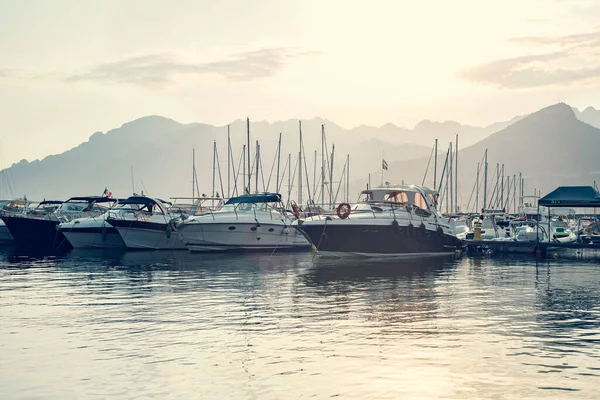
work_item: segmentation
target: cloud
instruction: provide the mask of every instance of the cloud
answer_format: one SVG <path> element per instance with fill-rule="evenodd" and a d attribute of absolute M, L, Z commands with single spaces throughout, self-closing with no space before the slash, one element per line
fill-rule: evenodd
<path fill-rule="evenodd" d="M 459 73 L 462 78 L 474 82 L 510 89 L 586 83 L 592 81 L 600 80 L 600 62 L 596 54 L 600 49 L 600 31 L 553 37 L 530 36 L 510 39 L 511 42 L 539 47 L 555 48 L 559 51 L 496 60 L 473 67 Z"/>
<path fill-rule="evenodd" d="M 283 48 L 267 48 L 236 54 L 225 60 L 200 63 L 190 63 L 168 54 L 157 54 L 137 56 L 114 62 L 102 64 L 91 68 L 83 72 L 67 76 L 65 80 L 69 82 L 86 81 L 96 81 L 150 85 L 163 85 L 173 81 L 177 75 L 203 75 L 212 74 L 220 76 L 229 81 L 248 81 L 275 76 L 292 59 L 309 53 Z"/>
<path fill-rule="evenodd" d="M 511 42 L 526 44 L 543 45 L 556 45 L 564 47 L 587 47 L 600 45 L 600 31 L 599 31 L 580 34 L 576 34 L 554 37 L 531 36 L 529 37 L 519 37 L 510 39 Z"/>

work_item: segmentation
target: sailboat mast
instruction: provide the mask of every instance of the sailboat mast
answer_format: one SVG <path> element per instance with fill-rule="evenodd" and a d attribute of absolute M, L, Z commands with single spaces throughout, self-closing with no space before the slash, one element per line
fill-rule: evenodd
<path fill-rule="evenodd" d="M 243 167 L 243 171 L 242 175 L 243 179 L 243 184 L 244 192 L 245 192 L 247 188 L 246 181 L 246 145 L 243 145 L 242 155 L 243 157 L 242 165 Z"/>
<path fill-rule="evenodd" d="M 299 123 L 299 152 L 298 167 L 299 165 L 298 172 L 298 204 L 302 205 L 302 124 L 300 120 Z"/>
<path fill-rule="evenodd" d="M 455 176 L 454 193 L 454 204 L 455 212 L 459 212 L 458 199 L 458 166 L 459 140 L 459 136 L 457 133 L 456 136 L 455 150 L 454 169 Z"/>
<path fill-rule="evenodd" d="M 484 177 L 483 198 L 483 208 L 485 209 L 487 206 L 487 189 L 488 169 L 488 149 L 486 149 L 484 155 Z"/>
<path fill-rule="evenodd" d="M 256 166 L 255 177 L 255 192 L 258 193 L 259 191 L 259 177 L 260 157 L 260 146 L 258 141 L 256 141 L 256 158 L 255 162 Z"/>
<path fill-rule="evenodd" d="M 195 148 L 193 148 L 192 165 L 192 198 L 196 197 L 195 196 L 195 181 L 196 177 L 195 160 Z"/>
<path fill-rule="evenodd" d="M 347 157 L 347 165 L 346 184 L 346 203 L 349 203 L 350 199 L 349 195 L 350 181 L 350 154 L 348 154 Z"/>
<path fill-rule="evenodd" d="M 213 165 L 212 184 L 212 188 L 211 197 L 213 198 L 212 202 L 212 206 L 214 207 L 215 187 L 215 183 L 216 163 L 216 141 L 214 141 L 213 148 Z"/>
<path fill-rule="evenodd" d="M 279 193 L 280 183 L 280 166 L 281 146 L 282 134 L 280 131 L 279 137 L 277 155 L 277 168 L 276 187 L 276 192 Z"/>
<path fill-rule="evenodd" d="M 502 209 L 505 207 L 504 198 L 505 183 L 504 178 L 505 177 L 504 172 L 504 164 L 502 164 L 501 171 L 501 197 L 500 208 Z"/>
<path fill-rule="evenodd" d="M 324 207 L 325 195 L 325 137 L 324 124 L 321 125 L 322 131 L 322 136 L 321 134 L 322 143 L 321 148 L 322 152 L 321 169 L 321 207 Z"/>
<path fill-rule="evenodd" d="M 434 150 L 434 172 L 433 185 L 433 189 L 436 190 L 437 184 L 437 168 L 438 144 L 438 140 L 436 137 L 435 141 Z"/>
<path fill-rule="evenodd" d="M 251 159 L 250 138 L 250 128 L 249 117 L 247 117 L 247 156 L 248 178 L 248 185 L 246 190 L 249 195 L 251 192 L 251 176 L 252 172 L 251 165 Z"/>
<path fill-rule="evenodd" d="M 329 201 L 330 207 L 333 207 L 333 183 L 334 165 L 335 145 L 335 144 L 332 145 L 331 162 L 330 167 L 329 188 Z"/>
<path fill-rule="evenodd" d="M 230 125 L 227 125 L 227 140 L 228 144 L 227 151 L 227 166 L 228 164 L 227 173 L 227 198 L 231 197 L 230 185 L 231 177 L 231 161 L 230 157 L 231 151 L 230 130 Z"/>
<path fill-rule="evenodd" d="M 453 144 L 454 143 L 450 142 L 449 159 L 449 170 L 447 182 L 449 183 L 448 189 L 449 191 L 449 206 L 450 204 L 449 212 L 452 213 L 454 212 L 454 208 L 453 185 L 453 160 L 454 156 L 453 149 Z"/>
<path fill-rule="evenodd" d="M 475 210 L 478 210 L 479 200 L 479 183 L 480 167 L 480 163 L 477 164 L 476 183 L 476 187 L 475 206 Z"/>

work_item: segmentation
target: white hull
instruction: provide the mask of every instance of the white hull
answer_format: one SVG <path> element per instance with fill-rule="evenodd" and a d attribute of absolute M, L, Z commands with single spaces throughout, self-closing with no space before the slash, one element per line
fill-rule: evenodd
<path fill-rule="evenodd" d="M 65 231 L 62 232 L 67 239 L 74 248 L 126 248 L 125 244 L 119 234 L 114 232 L 104 234 L 100 233 L 82 232 L 77 232 L 73 230 L 69 232 Z"/>
<path fill-rule="evenodd" d="M 129 249 L 163 250 L 169 250 L 186 249 L 186 247 L 181 240 L 176 230 L 173 230 L 169 236 L 165 230 L 162 230 L 137 228 L 117 227 L 117 229 L 125 245 Z"/>
<path fill-rule="evenodd" d="M 258 228 L 256 222 L 251 223 L 239 221 L 235 222 L 223 222 L 186 224 L 180 231 L 183 242 L 189 250 L 195 252 L 228 251 L 243 250 L 250 251 L 283 250 L 308 248 L 309 244 L 302 234 L 292 227 L 279 223 L 262 223 Z"/>

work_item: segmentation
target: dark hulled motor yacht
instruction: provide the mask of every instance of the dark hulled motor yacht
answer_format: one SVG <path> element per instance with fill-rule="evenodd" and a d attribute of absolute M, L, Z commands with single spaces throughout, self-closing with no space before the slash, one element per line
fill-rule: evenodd
<path fill-rule="evenodd" d="M 116 201 L 116 199 L 102 196 L 89 196 L 85 197 L 74 197 L 64 202 L 60 201 L 43 201 L 35 208 L 25 214 L 8 214 L 2 215 L 2 219 L 8 228 L 15 241 L 17 247 L 31 251 L 42 252 L 67 251 L 72 248 L 71 244 L 57 228 L 61 222 L 66 222 L 74 218 L 99 215 L 107 211 L 108 207 Z"/>
<path fill-rule="evenodd" d="M 363 191 L 359 202 L 352 206 L 346 203 L 340 204 L 337 208 L 337 215 L 325 215 L 315 216 L 295 222 L 294 225 L 310 239 L 314 250 L 323 255 L 343 256 L 350 255 L 366 256 L 401 257 L 452 254 L 462 247 L 462 242 L 456 236 L 452 227 L 436 208 L 437 193 L 425 187 L 409 185 L 411 186 L 381 187 Z"/>

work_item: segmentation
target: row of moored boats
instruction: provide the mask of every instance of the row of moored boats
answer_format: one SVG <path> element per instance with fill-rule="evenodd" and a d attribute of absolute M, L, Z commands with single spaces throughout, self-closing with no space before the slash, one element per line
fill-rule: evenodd
<path fill-rule="evenodd" d="M 66 201 L 43 201 L 35 206 L 23 200 L 7 201 L 2 204 L 0 239 L 13 240 L 18 247 L 34 251 L 67 251 L 73 248 L 111 248 L 161 250 L 187 250 L 199 252 L 305 250 L 311 248 L 322 255 L 412 256 L 451 254 L 463 248 L 463 240 L 472 237 L 474 225 L 485 235 L 493 230 L 497 239 L 497 224 L 491 229 L 485 229 L 485 220 L 470 220 L 468 224 L 441 214 L 436 207 L 438 193 L 422 186 L 405 185 L 374 188 L 362 191 L 358 202 L 353 204 L 341 203 L 334 210 L 315 213 L 303 212 L 293 201 L 288 208 L 283 203 L 279 193 L 264 193 L 250 194 L 219 200 L 215 207 L 183 206 L 156 198 L 136 195 L 123 199 L 101 196 L 73 197 Z M 568 227 L 558 227 L 549 239 L 570 237 L 572 233 Z M 502 240 L 514 240 L 532 232 L 526 222 L 513 239 L 504 233 Z M 539 228 L 535 238 L 539 240 Z"/>

